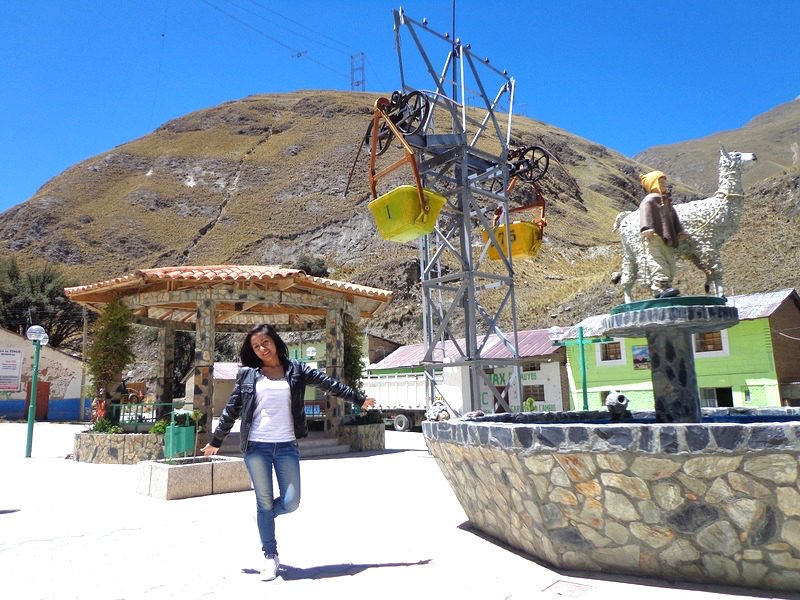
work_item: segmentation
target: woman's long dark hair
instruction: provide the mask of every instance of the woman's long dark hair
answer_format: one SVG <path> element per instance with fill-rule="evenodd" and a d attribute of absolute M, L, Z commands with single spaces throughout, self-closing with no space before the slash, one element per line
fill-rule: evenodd
<path fill-rule="evenodd" d="M 288 348 L 274 327 L 268 324 L 262 324 L 251 329 L 247 334 L 242 344 L 240 351 L 240 359 L 243 366 L 255 368 L 260 368 L 262 363 L 251 346 L 251 338 L 257 334 L 264 334 L 270 337 L 274 342 L 279 359 L 285 370 L 288 366 L 290 361 Z"/>

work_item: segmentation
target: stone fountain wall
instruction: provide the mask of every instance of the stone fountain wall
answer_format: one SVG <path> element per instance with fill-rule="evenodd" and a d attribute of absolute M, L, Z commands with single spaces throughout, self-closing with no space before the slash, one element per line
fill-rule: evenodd
<path fill-rule="evenodd" d="M 429 448 L 472 523 L 481 530 L 529 554 L 562 568 L 620 572 L 671 579 L 720 583 L 785 590 L 800 590 L 800 491 L 798 476 L 800 422 L 741 424 L 513 424 L 454 420 L 423 423 L 423 431 Z"/>

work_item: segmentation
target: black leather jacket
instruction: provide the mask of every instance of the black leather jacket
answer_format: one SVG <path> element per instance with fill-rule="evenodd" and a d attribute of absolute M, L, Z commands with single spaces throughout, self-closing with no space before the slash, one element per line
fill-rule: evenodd
<path fill-rule="evenodd" d="M 310 367 L 306 364 L 292 359 L 284 373 L 290 387 L 292 419 L 294 423 L 295 437 L 299 439 L 307 436 L 308 430 L 305 412 L 304 399 L 306 385 L 315 386 L 330 394 L 361 405 L 365 399 L 358 391 L 342 383 L 319 370 Z M 213 434 L 210 445 L 219 448 L 230 431 L 237 418 L 241 418 L 241 451 L 246 452 L 249 433 L 253 420 L 256 403 L 255 384 L 263 376 L 259 370 L 251 367 L 243 367 L 239 370 L 233 390 L 225 407 L 221 414 L 219 423 Z"/>

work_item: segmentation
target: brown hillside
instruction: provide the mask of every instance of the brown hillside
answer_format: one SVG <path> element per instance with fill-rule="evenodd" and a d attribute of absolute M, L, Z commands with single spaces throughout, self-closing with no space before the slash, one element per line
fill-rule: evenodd
<path fill-rule="evenodd" d="M 717 187 L 717 159 L 720 146 L 724 146 L 729 150 L 757 153 L 759 161 L 747 169 L 743 180 L 746 188 L 765 179 L 800 167 L 800 98 L 758 116 L 739 129 L 721 132 L 699 139 L 668 145 L 654 147 L 637 154 L 636 160 L 662 170 L 678 181 L 707 195 L 713 193 Z"/>
<path fill-rule="evenodd" d="M 0 255 L 15 255 L 24 264 L 56 263 L 81 284 L 118 276 L 138 268 L 174 265 L 238 263 L 291 265 L 302 254 L 323 258 L 333 270 L 332 277 L 394 290 L 396 296 L 388 310 L 369 325 L 369 331 L 404 343 L 420 341 L 420 302 L 416 243 L 398 244 L 380 240 L 368 211 L 367 155 L 362 151 L 348 196 L 343 196 L 349 172 L 369 119 L 376 95 L 338 92 L 298 92 L 290 94 L 255 96 L 193 113 L 165 124 L 154 132 L 73 166 L 44 185 L 32 198 L 0 215 Z M 602 147 L 540 122 L 517 117 L 513 136 L 520 142 L 543 145 L 557 156 L 542 184 L 548 204 L 544 246 L 536 260 L 515 262 L 517 311 L 520 328 L 568 324 L 622 302 L 621 290 L 609 284 L 609 274 L 619 266 L 619 241 L 611 226 L 618 211 L 634 209 L 640 195 L 637 175 L 648 167 Z M 772 174 L 747 191 L 753 197 L 741 231 L 725 248 L 729 290 L 737 293 L 797 285 L 795 244 L 798 214 L 797 176 Z M 715 165 L 717 148 L 700 151 L 696 160 L 671 170 L 677 180 L 689 182 L 699 163 Z M 785 164 L 785 153 L 772 157 L 769 150 L 730 145 L 758 152 L 760 161 Z M 691 187 L 677 186 L 678 197 L 683 200 L 700 197 Z M 716 166 L 701 177 L 704 187 L 716 187 Z M 410 179 L 402 169 L 379 192 Z M 787 247 L 778 265 L 770 247 Z M 686 274 L 687 292 L 695 285 L 695 273 Z"/>

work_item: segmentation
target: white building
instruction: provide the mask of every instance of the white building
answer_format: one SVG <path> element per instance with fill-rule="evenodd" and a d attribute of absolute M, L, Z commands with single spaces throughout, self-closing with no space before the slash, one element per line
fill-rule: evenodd
<path fill-rule="evenodd" d="M 81 388 L 84 362 L 63 351 L 42 345 L 40 353 L 37 386 L 36 420 L 59 421 L 74 421 L 91 418 L 90 399 L 85 399 L 83 415 L 81 415 Z M 29 339 L 0 327 L 0 418 L 11 420 L 27 418 L 27 404 L 29 400 L 34 357 L 34 346 Z"/>

